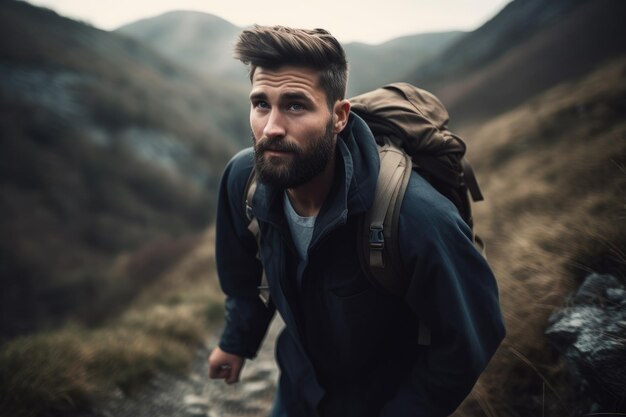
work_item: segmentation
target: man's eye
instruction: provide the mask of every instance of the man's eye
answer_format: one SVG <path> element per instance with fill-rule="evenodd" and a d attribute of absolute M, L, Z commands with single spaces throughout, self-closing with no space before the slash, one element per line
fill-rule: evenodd
<path fill-rule="evenodd" d="M 288 106 L 289 110 L 295 111 L 299 111 L 304 110 L 305 107 L 301 104 L 297 103 L 293 103 Z"/>
<path fill-rule="evenodd" d="M 267 102 L 263 101 L 257 101 L 252 103 L 254 108 L 267 109 L 269 108 L 269 104 Z"/>

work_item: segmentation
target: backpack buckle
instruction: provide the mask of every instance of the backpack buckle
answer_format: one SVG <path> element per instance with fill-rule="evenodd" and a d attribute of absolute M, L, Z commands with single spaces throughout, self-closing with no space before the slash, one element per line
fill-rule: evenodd
<path fill-rule="evenodd" d="M 250 221 L 253 217 L 252 208 L 251 204 L 250 206 L 246 200 L 245 205 L 245 212 L 246 216 Z"/>
<path fill-rule="evenodd" d="M 267 308 L 268 305 L 270 300 L 270 290 L 268 285 L 259 285 L 257 288 L 259 297 Z"/>
<path fill-rule="evenodd" d="M 369 240 L 369 244 L 371 249 L 380 251 L 384 249 L 384 244 L 383 225 L 371 225 L 370 227 Z"/>

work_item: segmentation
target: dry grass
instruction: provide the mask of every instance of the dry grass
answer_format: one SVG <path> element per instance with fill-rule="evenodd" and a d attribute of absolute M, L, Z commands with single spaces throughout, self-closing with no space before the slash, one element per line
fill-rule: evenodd
<path fill-rule="evenodd" d="M 213 231 L 209 230 L 197 238 L 187 254 L 181 257 L 176 244 L 160 245 L 120 257 L 115 267 L 115 274 L 122 275 L 137 268 L 138 263 L 150 263 L 157 259 L 168 267 L 163 269 L 136 301 L 130 309 L 104 326 L 90 329 L 77 325 L 70 325 L 56 331 L 35 334 L 12 340 L 0 347 L 0 415 L 17 416 L 64 415 L 87 407 L 100 397 L 115 392 L 129 394 L 159 372 L 185 372 L 197 349 L 212 329 L 221 324 L 223 306 L 214 271 Z"/>
<path fill-rule="evenodd" d="M 567 296 L 591 270 L 626 275 L 626 231 L 623 226 L 626 213 L 626 122 L 623 118 L 626 101 L 626 59 L 608 65 L 581 81 L 562 85 L 479 128 L 467 129 L 466 136 L 472 137 L 470 159 L 476 167 L 487 201 L 475 206 L 477 232 L 486 239 L 489 260 L 499 280 L 501 303 L 507 324 L 508 336 L 473 392 L 457 415 L 462 416 L 571 416 L 578 399 L 573 397 L 566 371 L 544 336 L 549 315 L 567 302 Z"/>
<path fill-rule="evenodd" d="M 88 406 L 97 396 L 118 389 L 127 394 L 159 371 L 181 371 L 190 363 L 193 353 L 184 339 L 169 335 L 168 329 L 160 333 L 156 327 L 142 327 L 142 323 L 120 324 L 92 331 L 80 328 L 66 329 L 52 333 L 27 336 L 9 342 L 0 352 L 0 376 L 3 400 L 0 409 L 4 416 L 33 416 L 45 414 L 58 414 L 64 411 L 68 412 Z M 198 332 L 196 339 L 203 334 Z"/>

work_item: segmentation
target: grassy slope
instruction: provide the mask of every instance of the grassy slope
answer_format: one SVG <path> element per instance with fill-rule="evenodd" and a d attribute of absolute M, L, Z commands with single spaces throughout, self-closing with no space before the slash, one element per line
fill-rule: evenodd
<path fill-rule="evenodd" d="M 466 137 L 471 137 L 469 157 L 476 169 L 487 201 L 476 205 L 476 229 L 487 241 L 489 259 L 499 280 L 502 306 L 508 327 L 507 338 L 471 397 L 457 416 L 540 416 L 543 408 L 552 416 L 570 416 L 577 401 L 568 386 L 566 373 L 544 335 L 550 313 L 565 304 L 567 295 L 589 271 L 608 272 L 626 276 L 626 231 L 623 226 L 626 213 L 626 126 L 626 58 L 608 64 L 581 80 L 562 84 L 510 112 L 504 114 L 476 130 L 464 132 Z"/>
<path fill-rule="evenodd" d="M 156 246 L 119 257 L 115 266 L 116 274 L 122 276 L 145 270 L 145 266 L 170 261 L 168 265 L 161 270 L 132 306 L 117 318 L 95 328 L 88 328 L 75 324 L 53 331 L 20 337 L 3 345 L 0 350 L 0 415 L 14 417 L 47 416 L 66 416 L 86 408 L 114 392 L 123 395 L 131 394 L 158 372 L 185 372 L 197 348 L 222 320 L 223 311 L 222 296 L 218 288 L 214 268 L 213 231 L 209 229 L 199 237 L 188 241 Z M 180 256 L 180 245 L 184 246 L 184 255 Z"/>

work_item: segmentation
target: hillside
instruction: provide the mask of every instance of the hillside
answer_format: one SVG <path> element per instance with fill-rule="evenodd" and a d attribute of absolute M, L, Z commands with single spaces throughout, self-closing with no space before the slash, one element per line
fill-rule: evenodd
<path fill-rule="evenodd" d="M 119 253 L 196 233 L 212 221 L 216 185 L 224 163 L 249 136 L 245 123 L 246 95 L 215 82 L 201 79 L 131 39 L 92 28 L 22 2 L 6 1 L 0 3 L 0 206 L 0 244 L 2 292 L 0 338 L 55 324 L 70 316 L 89 322 L 102 320 L 130 300 L 146 278 L 135 276 L 124 279 L 111 277 L 108 266 Z"/>
<path fill-rule="evenodd" d="M 548 416 L 577 416 L 590 409 L 590 398 L 579 398 L 571 386 L 573 382 L 544 335 L 549 314 L 566 304 L 568 294 L 580 285 L 581 280 L 591 271 L 626 277 L 626 230 L 623 226 L 626 189 L 626 121 L 623 116 L 626 110 L 626 57 L 606 64 L 582 79 L 560 84 L 525 104 L 490 121 L 471 133 L 470 159 L 476 169 L 486 200 L 474 206 L 476 230 L 487 241 L 487 255 L 499 281 L 501 301 L 507 324 L 508 333 L 504 343 L 472 396 L 458 415 L 462 417 L 482 415 L 515 417 L 541 415 L 543 408 Z"/>
<path fill-rule="evenodd" d="M 459 40 L 435 59 L 409 73 L 407 79 L 436 93 L 449 108 L 453 121 L 457 126 L 484 121 L 488 118 L 515 107 L 530 98 L 564 81 L 575 79 L 594 69 L 597 64 L 626 54 L 626 28 L 623 24 L 623 18 L 626 14 L 626 3 L 619 0 L 514 0 L 489 22 Z"/>

